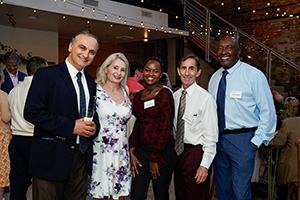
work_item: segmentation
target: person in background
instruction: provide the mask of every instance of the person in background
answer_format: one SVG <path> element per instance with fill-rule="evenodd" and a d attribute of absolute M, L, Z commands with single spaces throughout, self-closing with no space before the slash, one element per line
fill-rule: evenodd
<path fill-rule="evenodd" d="M 4 56 L 4 62 L 6 67 L 3 71 L 3 72 L 5 76 L 5 80 L 1 87 L 1 88 L 4 92 L 9 93 L 13 87 L 20 83 L 19 82 L 23 81 L 26 74 L 22 73 L 23 72 L 18 71 L 18 66 L 20 65 L 21 61 L 20 56 L 15 52 L 7 52 Z"/>
<path fill-rule="evenodd" d="M 125 90 L 126 82 L 129 71 L 129 66 L 128 61 L 124 54 L 120 53 L 113 53 L 103 63 L 96 73 L 97 93 L 96 108 L 101 126 L 100 131 L 97 138 L 94 139 L 93 168 L 92 175 L 89 181 L 89 196 L 91 196 L 95 199 L 115 199 L 124 200 L 124 197 L 130 194 L 131 177 L 130 168 L 129 148 L 127 134 L 127 122 L 131 115 L 131 102 Z"/>
<path fill-rule="evenodd" d="M 178 156 L 178 160 L 176 166 L 174 174 L 176 200 L 208 200 L 209 196 L 211 165 L 216 153 L 216 144 L 218 140 L 217 109 L 215 101 L 210 94 L 196 83 L 196 78 L 200 76 L 201 72 L 198 56 L 192 54 L 181 57 L 177 70 L 178 74 L 182 82 L 181 88 L 174 93 L 175 105 L 175 111 L 174 124 L 176 136 L 175 146 L 175 150 Z"/>
<path fill-rule="evenodd" d="M 9 150 L 10 162 L 11 170 L 9 175 L 10 179 L 10 200 L 26 200 L 26 195 L 28 187 L 31 185 L 31 180 L 32 176 L 29 172 L 29 158 L 33 134 L 34 126 L 30 123 L 24 119 L 23 115 L 25 103 L 27 96 L 28 91 L 35 73 L 39 68 L 48 66 L 46 60 L 40 57 L 32 57 L 27 63 L 26 67 L 28 74 L 23 81 L 12 89 L 8 96 L 9 107 L 12 115 L 11 123 L 12 139 L 9 145 Z"/>
<path fill-rule="evenodd" d="M 128 77 L 127 81 L 127 85 L 129 89 L 129 93 L 136 92 L 137 92 L 144 89 L 144 86 L 139 83 L 142 79 L 143 81 L 143 65 L 140 63 L 134 61 L 129 63 L 130 69 L 130 77 Z"/>
<path fill-rule="evenodd" d="M 5 187 L 8 187 L 10 183 L 9 178 L 10 166 L 10 162 L 8 150 L 8 146 L 11 138 L 10 129 L 10 123 L 11 115 L 9 109 L 7 97 L 7 93 L 1 90 L 0 91 L 0 198 L 1 200 L 5 200 L 4 195 L 3 197 Z M 0 72 L 0 85 L 4 84 L 3 83 L 5 78 L 4 77 L 2 69 Z"/>
<path fill-rule="evenodd" d="M 290 96 L 291 97 L 287 97 L 284 102 L 284 107 L 287 111 L 285 118 L 295 117 L 297 115 L 299 106 L 299 102 L 297 98 Z"/>
<path fill-rule="evenodd" d="M 160 81 L 163 71 L 163 62 L 157 56 L 146 59 L 143 70 L 143 75 L 145 83 L 145 89 L 137 93 L 133 101 L 133 115 L 137 118 L 129 141 L 130 147 L 131 172 L 133 177 L 131 191 L 131 200 L 139 200 L 146 199 L 150 180 L 152 181 L 154 192 L 154 196 L 156 200 L 168 200 L 170 196 L 168 192 L 173 170 L 176 163 L 176 154 L 173 148 L 174 146 L 174 141 L 172 134 L 174 111 L 174 102 L 171 90 L 163 85 Z"/>
<path fill-rule="evenodd" d="M 282 149 L 280 156 L 277 162 L 277 176 L 276 174 L 278 200 L 287 200 L 288 183 L 293 182 L 298 182 L 298 170 L 297 147 L 295 141 L 300 138 L 300 117 L 292 117 L 287 119 L 283 120 L 282 125 L 278 132 L 275 136 L 272 142 L 272 146 L 276 148 Z"/>
<path fill-rule="evenodd" d="M 254 159 L 256 154 L 256 150 L 263 144 L 267 146 L 271 139 L 273 138 L 276 126 L 276 116 L 274 104 L 271 92 L 265 75 L 259 70 L 239 60 L 239 56 L 241 52 L 238 39 L 232 36 L 226 36 L 220 40 L 217 53 L 218 60 L 222 67 L 214 73 L 209 82 L 208 90 L 212 95 L 217 103 L 219 134 L 219 141 L 217 145 L 217 153 L 214 162 L 214 168 L 217 196 L 219 200 L 226 200 L 231 199 L 236 200 L 240 199 L 247 200 L 251 200 L 251 179 L 254 168 Z"/>
<path fill-rule="evenodd" d="M 96 94 L 96 85 L 93 78 L 84 69 L 92 63 L 96 55 L 99 45 L 97 37 L 85 31 L 75 34 L 68 46 L 69 55 L 62 63 L 50 67 L 40 68 L 34 75 L 27 97 L 24 110 L 24 118 L 34 125 L 34 134 L 31 147 L 29 165 L 29 171 L 33 176 L 33 200 L 54 200 L 58 199 L 69 200 L 86 200 L 88 182 L 88 173 L 91 174 L 92 169 L 93 139 L 97 136 L 100 125 L 98 121 L 98 116 L 94 114 L 93 121 L 84 121 L 82 110 L 95 107 L 94 97 Z"/>

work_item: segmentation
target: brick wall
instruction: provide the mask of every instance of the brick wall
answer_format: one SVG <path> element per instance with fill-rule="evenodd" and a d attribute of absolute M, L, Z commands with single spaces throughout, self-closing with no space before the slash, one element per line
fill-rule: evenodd
<path fill-rule="evenodd" d="M 240 28 L 269 47 L 277 51 L 297 64 L 300 65 L 300 52 L 299 54 L 300 46 L 300 3 L 296 0 L 270 0 L 270 6 L 267 5 L 267 0 L 264 1 L 260 0 L 202 0 L 199 2 L 227 20 L 231 23 Z M 293 13 L 293 18 L 288 16 Z M 241 10 L 237 9 L 240 4 Z M 225 5 L 221 5 L 222 1 Z M 267 11 L 269 15 L 265 15 Z M 283 17 L 284 11 L 286 13 Z M 296 18 L 298 14 L 299 18 Z M 252 11 L 255 10 L 255 13 Z"/>

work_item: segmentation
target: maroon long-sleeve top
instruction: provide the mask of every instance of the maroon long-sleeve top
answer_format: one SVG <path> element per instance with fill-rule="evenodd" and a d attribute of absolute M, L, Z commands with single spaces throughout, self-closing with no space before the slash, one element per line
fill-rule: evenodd
<path fill-rule="evenodd" d="M 130 148 L 134 147 L 138 148 L 139 145 L 148 144 L 153 144 L 153 151 L 150 156 L 149 160 L 161 164 L 165 163 L 162 157 L 162 152 L 163 152 L 171 136 L 173 128 L 174 108 L 174 101 L 172 93 L 169 89 L 163 88 L 153 99 L 141 100 L 141 95 L 143 91 L 138 92 L 135 96 L 133 103 L 133 114 L 137 119 L 132 133 L 130 137 Z M 148 104 L 153 106 L 146 108 L 144 107 L 144 103 L 147 102 L 154 100 L 154 107 L 152 103 Z"/>

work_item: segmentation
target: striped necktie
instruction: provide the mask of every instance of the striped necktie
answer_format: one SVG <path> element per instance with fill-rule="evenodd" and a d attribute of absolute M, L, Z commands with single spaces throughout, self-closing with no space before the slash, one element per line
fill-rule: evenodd
<path fill-rule="evenodd" d="M 176 138 L 174 148 L 178 156 L 184 151 L 184 125 L 185 121 L 183 120 L 183 116 L 185 111 L 186 103 L 186 93 L 187 93 L 184 89 L 180 98 L 180 100 L 177 119 Z"/>

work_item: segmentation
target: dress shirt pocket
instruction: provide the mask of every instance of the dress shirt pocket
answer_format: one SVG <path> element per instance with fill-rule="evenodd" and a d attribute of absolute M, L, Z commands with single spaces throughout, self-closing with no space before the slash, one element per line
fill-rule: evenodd
<path fill-rule="evenodd" d="M 199 113 L 193 112 L 186 112 L 183 118 L 185 119 L 186 123 L 187 125 L 188 123 L 188 126 L 191 132 L 194 132 L 199 130 L 201 126 L 200 127 L 201 121 L 201 117 L 200 119 Z"/>

